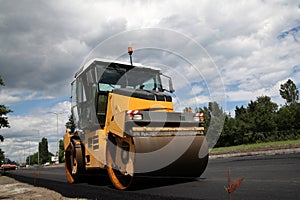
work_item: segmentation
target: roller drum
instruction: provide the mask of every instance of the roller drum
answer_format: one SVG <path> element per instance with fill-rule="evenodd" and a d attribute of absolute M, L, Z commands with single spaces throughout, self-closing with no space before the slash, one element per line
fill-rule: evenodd
<path fill-rule="evenodd" d="M 208 161 L 208 146 L 206 141 L 205 136 L 184 136 L 176 136 L 138 137 L 134 137 L 135 155 L 134 168 L 135 176 L 154 176 L 187 177 L 199 177 L 204 171 L 207 165 Z"/>

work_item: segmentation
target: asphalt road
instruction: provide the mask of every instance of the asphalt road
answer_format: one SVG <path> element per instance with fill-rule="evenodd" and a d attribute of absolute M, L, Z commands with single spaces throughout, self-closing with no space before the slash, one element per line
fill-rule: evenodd
<path fill-rule="evenodd" d="M 94 199 L 168 199 L 229 199 L 224 187 L 227 183 L 227 176 L 228 166 L 231 170 L 231 180 L 238 178 L 244 178 L 243 182 L 232 195 L 232 199 L 300 199 L 300 154 L 289 154 L 285 155 L 261 156 L 254 156 L 225 158 L 211 159 L 205 172 L 199 179 L 174 179 L 150 178 L 140 178 L 136 180 L 135 187 L 130 191 L 119 191 L 113 188 L 107 176 L 103 175 L 95 175 L 91 176 L 87 183 L 73 184 L 67 184 L 63 167 L 46 167 L 38 169 L 24 169 L 9 173 L 8 175 L 12 176 L 18 180 L 57 191 L 66 197 Z"/>

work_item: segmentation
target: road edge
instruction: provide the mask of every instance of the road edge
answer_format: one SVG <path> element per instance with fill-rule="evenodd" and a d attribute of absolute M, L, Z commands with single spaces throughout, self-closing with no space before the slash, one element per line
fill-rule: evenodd
<path fill-rule="evenodd" d="M 211 154 L 209 155 L 209 159 L 225 158 L 234 157 L 254 156 L 261 155 L 272 155 L 287 154 L 300 153 L 300 148 L 289 148 L 291 149 L 286 149 L 268 150 L 264 150 L 252 151 L 233 153 L 215 154 Z"/>

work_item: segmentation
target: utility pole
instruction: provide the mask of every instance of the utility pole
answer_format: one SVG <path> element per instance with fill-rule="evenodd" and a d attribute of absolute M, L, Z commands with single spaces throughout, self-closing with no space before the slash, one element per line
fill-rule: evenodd
<path fill-rule="evenodd" d="M 31 148 L 30 143 L 30 139 L 28 139 L 28 156 L 29 154 L 28 159 L 28 164 L 30 167 L 30 146 Z"/>
<path fill-rule="evenodd" d="M 57 146 L 58 150 L 57 148 L 57 154 L 56 155 L 58 158 L 57 162 L 58 161 L 59 163 L 59 137 L 58 122 L 58 116 L 59 114 L 63 114 L 67 112 L 49 112 L 47 113 L 54 114 L 56 115 L 57 125 Z"/>
<path fill-rule="evenodd" d="M 37 131 L 38 137 L 38 167 L 39 165 L 39 130 L 35 129 L 31 129 L 34 131 Z"/>
<path fill-rule="evenodd" d="M 26 163 L 26 153 L 25 155 L 26 144 L 24 144 L 23 147 L 23 151 L 24 163 Z M 22 164 L 22 163 L 21 162 L 21 164 Z"/>

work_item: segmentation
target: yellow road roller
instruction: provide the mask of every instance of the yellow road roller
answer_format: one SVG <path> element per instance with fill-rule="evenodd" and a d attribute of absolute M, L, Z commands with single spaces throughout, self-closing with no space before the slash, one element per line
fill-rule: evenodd
<path fill-rule="evenodd" d="M 131 59 L 132 49 L 129 47 L 130 63 L 95 58 L 84 64 L 76 74 L 71 86 L 72 90 L 72 98 L 71 110 L 76 127 L 75 131 L 67 130 L 64 136 L 65 168 L 68 182 L 73 183 L 80 181 L 80 178 L 92 171 L 107 171 L 112 183 L 117 189 L 124 190 L 130 187 L 135 177 L 141 176 L 170 177 L 199 177 L 204 171 L 208 162 L 208 147 L 203 127 L 204 121 L 203 113 L 181 112 L 175 112 L 172 100 L 173 86 L 171 77 L 162 74 L 160 69 L 136 63 L 133 64 Z M 167 82 L 167 89 L 162 83 Z"/>

